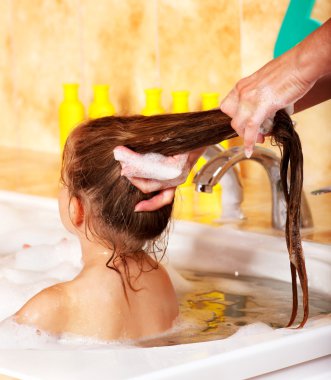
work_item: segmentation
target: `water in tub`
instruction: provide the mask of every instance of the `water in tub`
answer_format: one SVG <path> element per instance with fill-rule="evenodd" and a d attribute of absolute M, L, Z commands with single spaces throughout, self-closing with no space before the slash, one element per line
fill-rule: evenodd
<path fill-rule="evenodd" d="M 75 277 L 81 269 L 80 247 L 74 236 L 67 233 L 61 225 L 56 211 L 29 208 L 0 201 L 0 348 L 52 348 L 61 346 L 63 348 L 92 348 L 102 347 L 106 344 L 116 344 L 116 342 L 102 342 L 87 338 L 66 334 L 60 337 L 55 337 L 30 327 L 16 324 L 10 318 L 26 301 L 41 290 L 56 283 L 67 281 Z M 180 315 L 173 329 L 159 336 L 146 338 L 136 342 L 124 342 L 147 347 L 188 343 L 226 338 L 231 336 L 239 330 L 243 331 L 248 328 L 257 328 L 262 331 L 285 326 L 291 311 L 291 291 L 289 283 L 263 278 L 244 277 L 237 273 L 232 275 L 216 273 L 201 273 L 190 271 L 177 272 L 174 268 L 167 267 L 176 288 L 180 305 Z M 311 317 L 331 312 L 331 297 L 311 291 L 310 296 Z"/>

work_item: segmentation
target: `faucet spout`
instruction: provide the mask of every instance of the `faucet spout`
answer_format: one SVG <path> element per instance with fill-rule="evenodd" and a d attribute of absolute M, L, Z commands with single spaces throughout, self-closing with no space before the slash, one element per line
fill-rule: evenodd
<path fill-rule="evenodd" d="M 265 169 L 268 175 L 270 181 L 272 194 L 272 226 L 277 229 L 284 229 L 286 221 L 286 203 L 281 183 L 280 172 L 280 159 L 272 150 L 256 146 L 250 159 L 260 163 Z M 221 153 L 216 157 L 209 161 L 197 174 L 194 180 L 196 184 L 196 191 L 211 192 L 213 187 L 218 183 L 229 170 L 232 170 L 233 166 L 246 159 L 243 147 L 235 147 Z M 306 198 L 304 193 L 302 193 L 301 210 L 301 227 L 313 227 L 313 222 L 311 212 Z"/>
<path fill-rule="evenodd" d="M 224 220 L 234 220 L 243 219 L 244 216 L 241 209 L 241 204 L 243 200 L 243 188 L 236 168 L 230 168 L 226 173 L 226 174 L 214 182 L 212 186 L 209 184 L 209 180 L 215 176 L 228 159 L 229 151 L 218 144 L 216 145 L 212 145 L 208 147 L 203 156 L 208 162 L 196 175 L 193 181 L 196 185 L 196 190 L 199 192 L 203 192 L 212 193 L 213 189 L 213 186 L 220 182 L 222 189 L 222 213 L 221 218 Z"/>

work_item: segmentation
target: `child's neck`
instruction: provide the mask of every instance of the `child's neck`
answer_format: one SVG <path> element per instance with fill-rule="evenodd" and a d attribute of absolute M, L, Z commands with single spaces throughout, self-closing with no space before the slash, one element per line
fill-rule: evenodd
<path fill-rule="evenodd" d="M 83 238 L 84 239 L 80 239 L 81 248 L 82 252 L 82 259 L 85 267 L 94 265 L 100 263 L 104 265 L 110 260 L 114 252 L 112 249 L 108 248 L 97 242 L 88 240 Z"/>

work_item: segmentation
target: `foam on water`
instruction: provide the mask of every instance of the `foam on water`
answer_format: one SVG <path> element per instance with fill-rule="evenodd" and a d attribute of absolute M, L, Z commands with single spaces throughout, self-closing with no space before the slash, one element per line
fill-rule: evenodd
<path fill-rule="evenodd" d="M 54 245 L 49 244 L 45 244 L 22 249 L 15 253 L 0 256 L 0 306 L 0 321 L 10 316 L 18 310 L 33 296 L 45 288 L 60 282 L 71 280 L 78 274 L 82 267 L 80 257 L 79 243 L 75 240 L 69 240 L 65 239 Z"/>
<path fill-rule="evenodd" d="M 131 347 L 123 342 L 112 341 L 112 342 L 101 341 L 93 338 L 79 336 L 72 334 L 64 334 L 60 337 L 56 337 L 46 332 L 42 331 L 30 326 L 18 324 L 10 318 L 0 322 L 0 349 L 59 349 L 63 350 L 74 349 L 98 349 L 114 347 L 119 348 L 126 348 Z"/>
<path fill-rule="evenodd" d="M 46 333 L 45 332 L 37 331 L 36 328 L 28 326 L 20 325 L 16 323 L 10 319 L 6 319 L 0 323 L 0 348 L 16 349 L 19 348 L 23 349 L 44 348 L 54 348 L 57 344 L 57 339 Z"/>

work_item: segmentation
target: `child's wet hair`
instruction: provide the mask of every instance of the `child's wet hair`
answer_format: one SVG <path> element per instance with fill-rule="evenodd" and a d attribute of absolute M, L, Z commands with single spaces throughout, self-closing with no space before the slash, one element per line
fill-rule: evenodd
<path fill-rule="evenodd" d="M 122 274 L 118 267 L 122 265 L 126 274 L 128 270 L 127 261 L 129 257 L 141 262 L 143 249 L 147 247 L 150 253 L 154 254 L 155 258 L 158 250 L 156 241 L 165 230 L 169 222 L 172 210 L 172 204 L 165 206 L 159 210 L 152 212 L 133 212 L 137 202 L 152 198 L 156 193 L 145 194 L 132 185 L 128 179 L 120 174 L 121 170 L 119 162 L 114 159 L 113 149 L 119 144 L 114 131 L 115 126 L 108 123 L 106 117 L 104 125 L 94 125 L 99 120 L 92 120 L 75 128 L 67 140 L 63 153 L 61 180 L 68 190 L 70 199 L 77 197 L 83 205 L 86 225 L 86 236 L 97 240 L 103 245 L 111 249 L 114 253 L 106 266 Z M 132 289 L 129 272 L 126 281 Z"/>
<path fill-rule="evenodd" d="M 88 121 L 75 129 L 68 138 L 63 155 L 62 179 L 68 188 L 70 195 L 80 198 L 87 212 L 88 224 L 91 231 L 102 241 L 115 247 L 124 261 L 126 253 L 139 255 L 145 244 L 158 238 L 167 227 L 172 211 L 172 205 L 165 206 L 159 210 L 151 212 L 134 212 L 135 206 L 139 201 L 152 198 L 156 193 L 144 194 L 130 183 L 128 179 L 121 176 L 121 166 L 114 158 L 113 149 L 119 145 L 124 145 L 139 153 L 160 153 L 166 155 L 175 155 L 220 142 L 238 136 L 231 126 L 231 119 L 219 110 L 210 111 L 149 116 L 111 116 Z M 285 111 L 281 110 L 276 113 L 273 129 L 271 133 L 276 144 L 282 148 L 281 175 L 287 207 L 286 239 L 291 260 L 291 267 L 293 298 L 293 307 L 289 325 L 293 324 L 298 308 L 296 276 L 298 272 L 303 294 L 304 315 L 300 326 L 304 325 L 308 317 L 308 294 L 307 279 L 300 234 L 300 211 L 303 176 L 303 160 L 300 139 L 294 129 L 291 119 Z"/>

